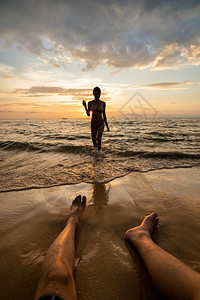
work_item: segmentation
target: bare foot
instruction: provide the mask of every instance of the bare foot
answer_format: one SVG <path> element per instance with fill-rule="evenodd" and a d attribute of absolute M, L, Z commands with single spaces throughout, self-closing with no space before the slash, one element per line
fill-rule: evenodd
<path fill-rule="evenodd" d="M 70 217 L 76 217 L 78 221 L 84 211 L 86 206 L 86 196 L 81 197 L 81 195 L 80 195 L 78 196 L 73 200 L 70 210 Z"/>
<path fill-rule="evenodd" d="M 146 216 L 140 225 L 131 229 L 127 230 L 124 236 L 125 239 L 130 242 L 135 243 L 138 239 L 139 238 L 143 237 L 144 235 L 150 238 L 150 234 L 152 233 L 153 229 L 157 228 L 158 223 L 159 221 L 158 214 L 154 212 L 147 216 Z"/>

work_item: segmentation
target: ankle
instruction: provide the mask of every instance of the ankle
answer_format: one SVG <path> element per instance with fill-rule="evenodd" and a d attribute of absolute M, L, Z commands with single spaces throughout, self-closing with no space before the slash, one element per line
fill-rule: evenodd
<path fill-rule="evenodd" d="M 129 241 L 130 242 L 135 245 L 142 242 L 146 239 L 151 239 L 150 234 L 148 232 L 141 230 L 137 228 L 133 229 L 131 229 L 127 231 L 125 235 L 125 239 Z"/>
<path fill-rule="evenodd" d="M 66 222 L 72 223 L 77 225 L 79 220 L 78 216 L 76 214 L 72 214 L 71 216 L 70 214 L 68 221 Z"/>

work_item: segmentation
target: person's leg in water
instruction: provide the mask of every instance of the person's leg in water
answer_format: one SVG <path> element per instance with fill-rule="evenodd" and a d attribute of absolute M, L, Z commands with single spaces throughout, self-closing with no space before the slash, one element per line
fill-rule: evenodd
<path fill-rule="evenodd" d="M 159 221 L 157 213 L 152 213 L 144 219 L 141 225 L 128 230 L 125 234 L 124 238 L 136 247 L 145 264 L 154 284 L 167 299 L 178 299 L 182 300 L 187 299 L 200 299 L 200 274 L 196 272 L 173 256 L 155 244 L 152 240 L 150 234 L 152 233 L 153 229 L 157 227 Z"/>
<path fill-rule="evenodd" d="M 98 128 L 96 124 L 92 123 L 91 124 L 91 131 L 92 141 L 95 148 L 97 148 L 97 130 Z"/>
<path fill-rule="evenodd" d="M 75 231 L 80 217 L 84 211 L 86 206 L 86 196 L 81 197 L 80 195 L 73 200 L 70 211 L 70 215 L 66 225 L 62 232 L 58 236 L 50 247 L 44 259 L 42 266 L 40 277 L 35 296 L 34 300 L 43 299 L 53 299 L 57 300 L 62 299 L 76 299 L 76 291 L 75 284 L 73 276 L 74 262 L 75 258 L 75 247 L 74 243 L 75 235 Z"/>
<path fill-rule="evenodd" d="M 104 122 L 103 122 L 98 126 L 97 133 L 97 147 L 100 152 L 101 149 L 101 142 L 104 129 Z"/>

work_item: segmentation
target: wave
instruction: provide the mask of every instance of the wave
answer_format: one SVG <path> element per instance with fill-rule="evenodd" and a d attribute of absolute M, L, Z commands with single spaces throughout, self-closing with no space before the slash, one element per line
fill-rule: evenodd
<path fill-rule="evenodd" d="M 25 142 L 8 141 L 4 141 L 6 142 L 0 142 L 0 149 L 5 150 L 13 150 L 30 151 L 36 151 L 40 150 L 40 147 L 38 147 L 35 145 L 31 143 Z"/>
<path fill-rule="evenodd" d="M 10 141 L 6 141 L 4 142 L 0 142 L 0 149 L 5 150 L 11 151 L 12 150 L 23 151 L 42 152 L 54 152 L 63 153 L 84 154 L 91 154 L 93 148 L 89 146 L 77 145 L 68 145 L 49 143 L 34 143 L 22 142 Z"/>
<path fill-rule="evenodd" d="M 192 141 L 191 139 L 179 138 L 167 138 L 166 136 L 158 135 L 161 137 L 151 137 L 143 138 L 146 140 L 158 142 L 181 142 L 188 141 L 186 142 Z"/>
<path fill-rule="evenodd" d="M 97 181 L 95 180 L 79 180 L 81 181 L 71 182 L 66 182 L 50 184 L 40 185 L 42 184 L 34 185 L 35 186 L 32 185 L 24 187 L 19 187 L 0 189 L 0 193 L 16 192 L 21 191 L 36 189 L 44 189 L 62 186 L 79 184 L 83 182 L 90 184 L 94 184 L 98 182 Z M 121 178 L 133 172 L 146 173 L 154 171 L 169 169 L 186 168 L 191 168 L 194 166 L 192 165 L 181 165 L 183 166 L 173 165 L 175 166 L 150 168 L 146 170 L 138 170 L 137 168 L 133 169 L 127 169 L 127 172 L 124 173 L 119 175 L 113 176 L 110 178 L 99 182 L 100 183 L 105 184 L 110 182 L 118 178 Z"/>
<path fill-rule="evenodd" d="M 80 154 L 78 155 L 83 154 L 88 155 L 92 153 L 93 149 L 93 147 L 87 146 L 82 146 L 78 145 L 80 146 L 70 145 L 61 145 L 63 146 L 59 146 L 55 148 L 55 151 L 61 153 L 66 153 L 64 152 L 75 154 Z"/>
<path fill-rule="evenodd" d="M 166 136 L 170 137 L 173 137 L 174 135 L 174 133 L 163 133 L 155 131 L 150 131 L 152 132 L 148 132 L 145 134 L 152 135 L 163 137 L 168 137 Z"/>
<path fill-rule="evenodd" d="M 35 143 L 24 142 L 8 141 L 2 142 L 1 140 L 0 145 L 0 149 L 10 151 L 14 150 L 15 151 L 28 151 L 39 153 L 46 153 L 53 152 L 66 154 L 68 153 L 76 155 L 92 155 L 94 147 L 86 145 L 76 145 L 56 143 L 41 143 L 33 142 Z M 169 151 L 163 152 L 155 151 L 149 152 L 151 151 L 142 151 L 122 150 L 120 147 L 119 150 L 112 148 L 112 149 L 108 147 L 104 147 L 104 154 L 108 156 L 113 156 L 114 155 L 117 157 L 131 158 L 138 157 L 144 158 L 167 159 L 185 159 L 200 160 L 200 153 L 187 153 L 175 151 Z"/>
<path fill-rule="evenodd" d="M 118 153 L 119 156 L 126 157 L 133 157 L 138 156 L 146 158 L 151 158 L 168 159 L 200 159 L 200 154 L 187 153 L 177 152 L 156 152 L 138 151 L 133 151 L 129 150 L 127 151 L 122 151 Z"/>
<path fill-rule="evenodd" d="M 54 135 L 46 135 L 42 138 L 45 140 L 50 140 L 48 139 L 57 140 L 65 140 L 67 141 L 72 140 L 87 139 L 88 141 L 88 136 L 80 135 L 70 136 Z M 40 136 L 39 134 L 38 136 Z"/>

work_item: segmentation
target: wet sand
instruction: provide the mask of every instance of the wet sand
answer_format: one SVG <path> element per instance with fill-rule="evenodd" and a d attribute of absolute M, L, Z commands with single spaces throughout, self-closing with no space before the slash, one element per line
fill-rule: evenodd
<path fill-rule="evenodd" d="M 74 197 L 78 194 L 85 194 L 89 200 L 86 210 L 81 219 L 76 236 L 76 254 L 75 277 L 77 289 L 78 299 L 83 300 L 113 299 L 117 300 L 134 299 L 164 299 L 155 289 L 137 251 L 124 241 L 123 236 L 127 229 L 140 224 L 145 215 L 157 210 L 160 220 L 160 226 L 153 236 L 154 241 L 160 246 L 171 253 L 196 270 L 200 272 L 200 254 L 199 243 L 200 221 L 199 215 L 200 211 L 200 168 L 194 167 L 192 168 L 154 171 L 146 173 L 133 173 L 106 184 L 82 184 L 63 186 L 53 188 L 4 193 L 0 193 L 0 235 L 1 239 L 0 250 L 0 282 L 1 300 L 28 300 L 33 298 L 39 275 L 41 263 L 48 248 L 64 226 L 69 215 L 69 208 Z"/>

